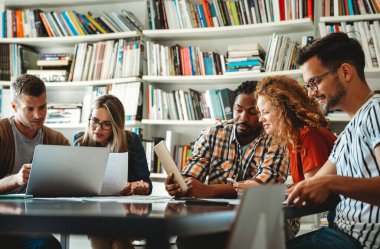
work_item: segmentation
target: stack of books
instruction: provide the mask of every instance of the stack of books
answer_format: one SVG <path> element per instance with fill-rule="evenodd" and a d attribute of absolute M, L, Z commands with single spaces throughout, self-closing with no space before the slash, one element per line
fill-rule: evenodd
<path fill-rule="evenodd" d="M 257 43 L 252 43 L 248 44 L 244 44 L 228 45 L 228 51 L 226 61 L 226 74 L 237 73 L 255 73 L 264 71 L 263 65 L 265 57 L 265 52 L 263 48 Z"/>
<path fill-rule="evenodd" d="M 39 70 L 27 70 L 27 73 L 33 75 L 37 76 L 45 82 L 67 82 L 68 78 L 69 71 L 72 60 L 72 54 L 68 53 L 43 53 L 37 61 L 37 66 L 42 68 Z"/>

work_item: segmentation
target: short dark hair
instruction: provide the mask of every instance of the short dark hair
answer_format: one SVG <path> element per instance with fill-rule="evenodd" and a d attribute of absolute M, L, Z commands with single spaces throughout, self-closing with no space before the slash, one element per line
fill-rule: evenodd
<path fill-rule="evenodd" d="M 41 79 L 37 77 L 32 75 L 25 74 L 20 76 L 11 84 L 11 89 L 12 97 L 13 101 L 17 101 L 21 94 L 25 94 L 25 95 L 37 97 L 46 92 L 46 87 L 44 83 Z"/>
<path fill-rule="evenodd" d="M 359 42 L 355 38 L 351 38 L 345 33 L 339 32 L 331 33 L 324 37 L 314 41 L 310 44 L 302 48 L 299 53 L 296 59 L 296 63 L 299 65 L 302 65 L 311 58 L 315 56 L 321 61 L 322 65 L 331 69 L 339 67 L 343 63 L 348 63 L 354 66 L 359 76 L 363 80 L 365 80 L 364 70 L 365 64 L 365 59 L 363 50 Z"/>
<path fill-rule="evenodd" d="M 238 86 L 238 88 L 233 91 L 233 103 L 235 103 L 235 101 L 238 95 L 243 94 L 252 94 L 255 92 L 256 88 L 258 82 L 256 81 L 246 81 L 244 82 Z"/>

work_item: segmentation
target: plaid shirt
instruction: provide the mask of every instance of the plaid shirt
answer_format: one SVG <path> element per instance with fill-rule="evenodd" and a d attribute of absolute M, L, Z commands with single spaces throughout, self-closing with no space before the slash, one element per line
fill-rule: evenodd
<path fill-rule="evenodd" d="M 202 131 L 195 144 L 191 155 L 188 159 L 185 169 L 181 172 L 183 176 L 191 176 L 205 183 L 206 176 L 209 176 L 208 182 L 211 184 L 220 184 L 227 183 L 226 179 L 230 177 L 239 181 L 249 179 L 253 179 L 260 183 L 284 183 L 286 179 L 288 170 L 288 158 L 281 149 L 271 144 L 271 139 L 266 135 L 261 135 L 251 142 L 242 156 L 242 147 L 238 142 L 236 136 L 236 127 L 232 120 L 210 127 Z"/>

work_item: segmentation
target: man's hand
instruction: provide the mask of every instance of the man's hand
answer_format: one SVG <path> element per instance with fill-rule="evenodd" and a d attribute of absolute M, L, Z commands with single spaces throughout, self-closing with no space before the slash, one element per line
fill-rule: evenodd
<path fill-rule="evenodd" d="M 326 175 L 322 176 L 315 176 L 303 181 L 288 189 L 287 192 L 288 194 L 287 205 L 294 205 L 295 207 L 299 207 L 307 205 L 309 206 L 318 205 L 326 201 L 329 195 L 332 193 L 329 187 L 329 183 L 331 180 L 331 175 Z"/>
<path fill-rule="evenodd" d="M 254 180 L 244 180 L 246 181 L 236 182 L 233 185 L 233 186 L 237 193 L 240 195 L 247 189 L 250 187 L 255 186 L 261 185 L 259 183 Z"/>
<path fill-rule="evenodd" d="M 29 179 L 32 165 L 30 164 L 24 164 L 20 170 L 15 176 L 15 180 L 17 185 L 19 186 L 27 184 Z"/>
<path fill-rule="evenodd" d="M 210 197 L 214 195 L 210 192 L 210 186 L 205 184 L 204 184 L 198 180 L 192 177 L 187 177 L 186 179 L 185 177 L 185 182 L 188 187 L 188 196 L 192 196 L 202 198 Z"/>
<path fill-rule="evenodd" d="M 180 187 L 178 183 L 174 182 L 174 174 L 172 173 L 170 173 L 165 180 L 165 188 L 169 195 L 174 196 L 185 196 L 186 194 L 186 192 L 183 192 Z"/>
<path fill-rule="evenodd" d="M 120 193 L 123 195 L 148 195 L 150 186 L 149 185 L 149 184 L 141 180 L 142 181 L 128 182 L 126 186 Z"/>

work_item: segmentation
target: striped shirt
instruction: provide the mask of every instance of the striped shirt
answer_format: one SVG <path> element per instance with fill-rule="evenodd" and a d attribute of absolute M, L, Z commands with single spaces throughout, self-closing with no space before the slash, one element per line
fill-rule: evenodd
<path fill-rule="evenodd" d="M 352 119 L 338 138 L 330 155 L 329 160 L 336 165 L 338 175 L 357 178 L 367 178 L 378 177 L 380 174 L 380 169 L 376 162 L 376 158 L 374 153 L 374 149 L 380 142 L 380 95 L 376 94 L 362 106 Z M 341 230 L 356 239 L 362 244 L 363 248 L 380 248 L 380 207 L 346 197 L 340 195 L 341 200 L 336 209 L 336 213 L 335 223 Z"/>
<path fill-rule="evenodd" d="M 276 146 L 271 144 L 271 139 L 266 135 L 261 135 L 252 141 L 243 154 L 242 146 L 238 142 L 236 136 L 236 127 L 231 120 L 218 125 L 210 127 L 202 131 L 195 144 L 191 156 L 188 158 L 186 166 L 182 173 L 185 176 L 192 176 L 200 181 L 205 182 L 207 175 L 209 184 L 220 184 L 227 183 L 226 179 L 230 177 L 239 181 L 249 179 L 253 179 L 260 183 L 284 183 L 286 179 L 288 170 L 288 158 L 281 149 Z"/>

